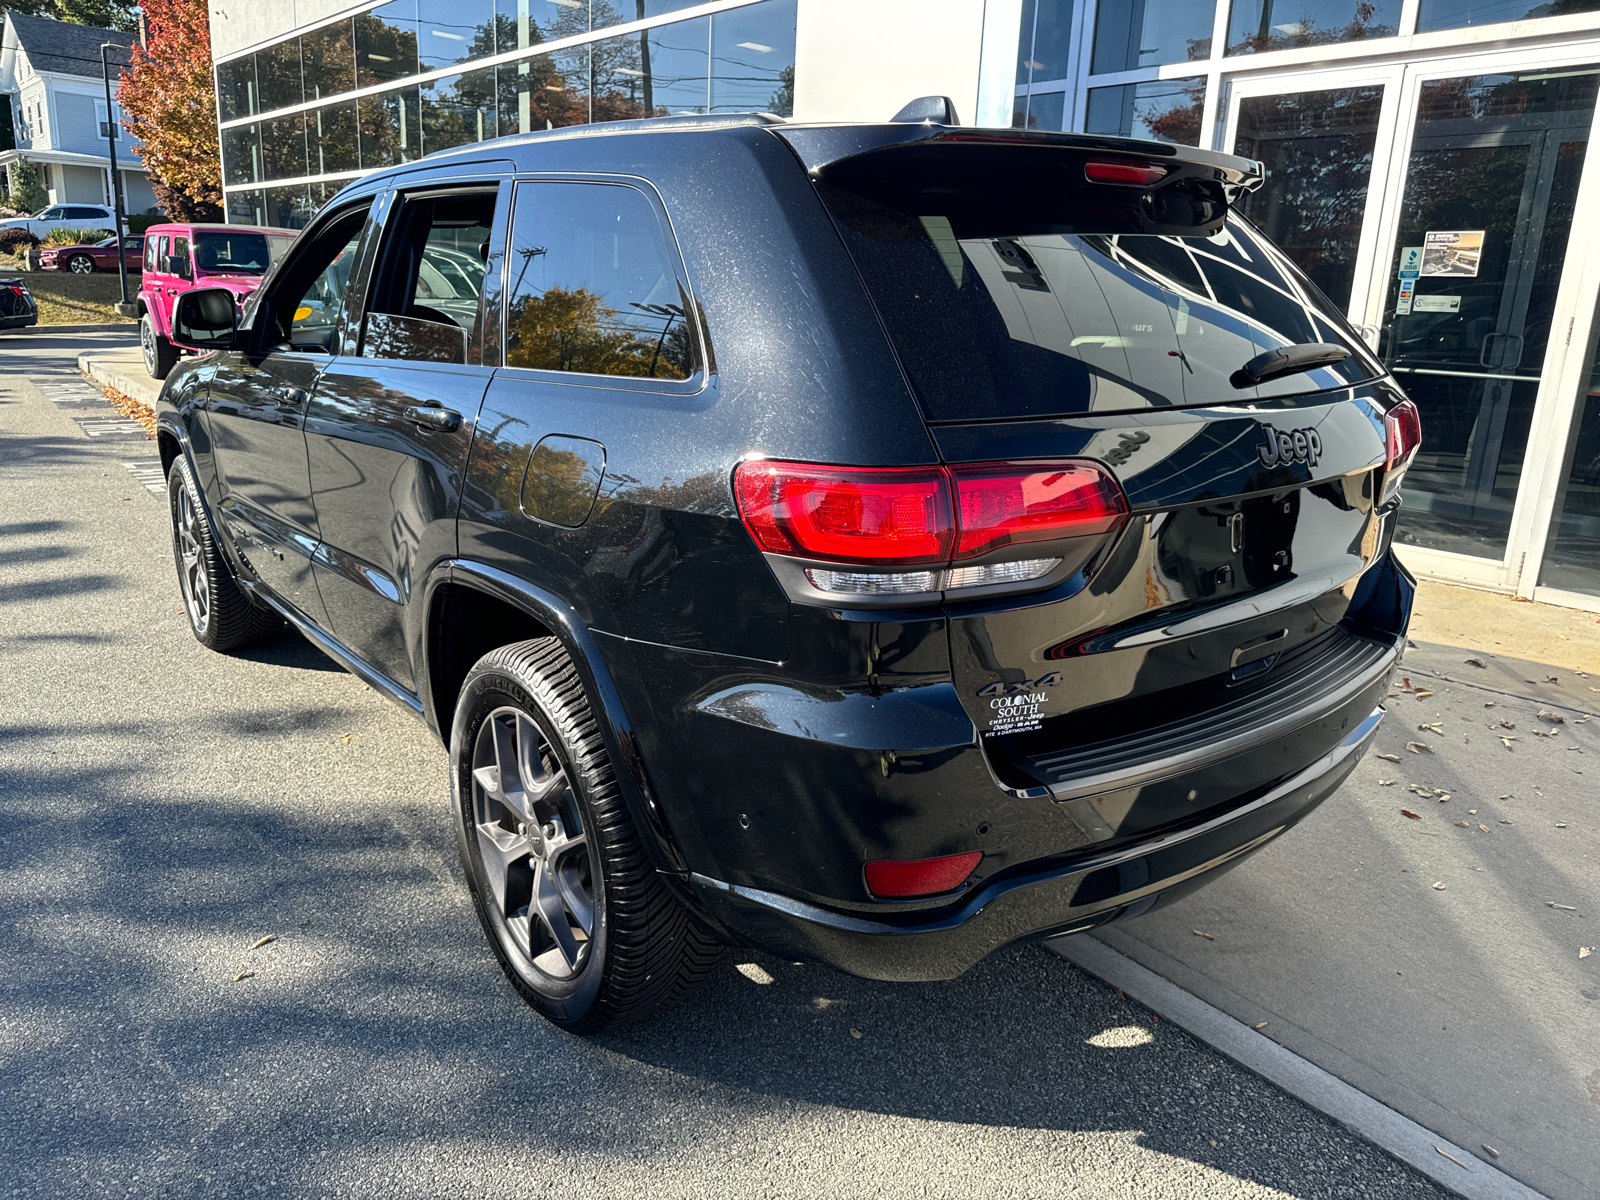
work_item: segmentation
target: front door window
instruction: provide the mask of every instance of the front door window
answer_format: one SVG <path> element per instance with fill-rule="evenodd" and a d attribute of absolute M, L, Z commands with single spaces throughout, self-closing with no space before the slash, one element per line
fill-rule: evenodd
<path fill-rule="evenodd" d="M 1397 377 L 1422 411 L 1423 449 L 1410 471 L 1398 534 L 1401 543 L 1498 560 L 1506 555 L 1511 522 L 1596 100 L 1598 68 L 1564 68 L 1459 77 L 1422 83 L 1383 315 L 1383 353 Z"/>

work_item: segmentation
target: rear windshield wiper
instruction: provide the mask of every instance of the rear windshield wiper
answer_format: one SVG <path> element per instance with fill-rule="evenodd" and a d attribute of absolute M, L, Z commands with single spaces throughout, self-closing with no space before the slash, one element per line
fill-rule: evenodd
<path fill-rule="evenodd" d="M 1304 343 L 1286 346 L 1267 351 L 1251 359 L 1230 377 L 1230 382 L 1237 388 L 1252 386 L 1287 375 L 1306 371 L 1323 366 L 1331 365 L 1351 356 L 1351 352 L 1347 347 L 1326 343 Z"/>

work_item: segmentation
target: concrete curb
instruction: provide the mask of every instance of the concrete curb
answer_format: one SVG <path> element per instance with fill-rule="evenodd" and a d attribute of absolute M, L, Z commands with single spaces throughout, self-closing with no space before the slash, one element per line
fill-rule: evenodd
<path fill-rule="evenodd" d="M 23 335 L 46 335 L 124 330 L 134 333 L 138 328 L 138 323 L 134 321 L 116 322 L 106 322 L 79 324 L 43 324 L 0 330 L 0 334 L 16 336 Z"/>
<path fill-rule="evenodd" d="M 1048 949 L 1131 996 L 1313 1108 L 1329 1116 L 1448 1190 L 1471 1200 L 1542 1200 L 1542 1195 L 1464 1149 L 1440 1137 L 1089 935 L 1055 938 L 1044 943 Z"/>
<path fill-rule="evenodd" d="M 115 367 L 99 362 L 90 354 L 80 354 L 77 359 L 77 368 L 102 385 L 113 388 L 153 409 L 161 386 L 148 380 L 130 375 Z"/>

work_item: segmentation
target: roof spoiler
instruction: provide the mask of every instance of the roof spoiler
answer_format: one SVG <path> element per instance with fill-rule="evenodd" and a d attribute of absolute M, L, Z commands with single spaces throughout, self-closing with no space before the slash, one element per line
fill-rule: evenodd
<path fill-rule="evenodd" d="M 847 160 L 883 152 L 922 147 L 932 149 L 943 145 L 1006 148 L 1047 153 L 1052 150 L 1089 151 L 1144 160 L 1175 160 L 1173 176 L 1193 174 L 1196 168 L 1222 183 L 1230 193 L 1258 188 L 1266 176 L 1261 163 L 1243 157 L 1166 142 L 1100 135 L 1012 129 L 952 128 L 918 118 L 918 123 L 900 119 L 929 100 L 949 102 L 944 97 L 932 97 L 913 102 L 893 122 L 880 125 L 789 125 L 773 131 L 787 142 L 813 177 L 820 177 Z"/>

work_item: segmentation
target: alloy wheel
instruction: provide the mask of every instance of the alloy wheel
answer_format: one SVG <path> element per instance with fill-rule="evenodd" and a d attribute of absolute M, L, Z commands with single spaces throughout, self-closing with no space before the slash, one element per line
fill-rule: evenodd
<path fill-rule="evenodd" d="M 519 708 L 503 707 L 493 711 L 477 733 L 472 760 L 472 818 L 489 904 L 507 949 L 522 970 L 561 982 L 576 978 L 587 965 L 593 946 L 602 885 L 591 856 L 587 834 L 567 775 L 537 723 Z"/>
<path fill-rule="evenodd" d="M 179 572 L 182 591 L 192 624 L 197 633 L 204 634 L 211 616 L 209 581 L 202 553 L 201 515 L 187 486 L 180 483 L 177 499 L 177 510 L 174 529 L 179 559 Z"/>
<path fill-rule="evenodd" d="M 140 345 L 146 373 L 154 377 L 157 365 L 156 360 L 155 334 L 152 322 L 147 318 L 141 321 L 140 330 Z"/>
<path fill-rule="evenodd" d="M 86 274 L 93 273 L 95 269 L 92 259 L 85 255 L 75 255 L 68 261 L 68 268 L 71 273 Z"/>

